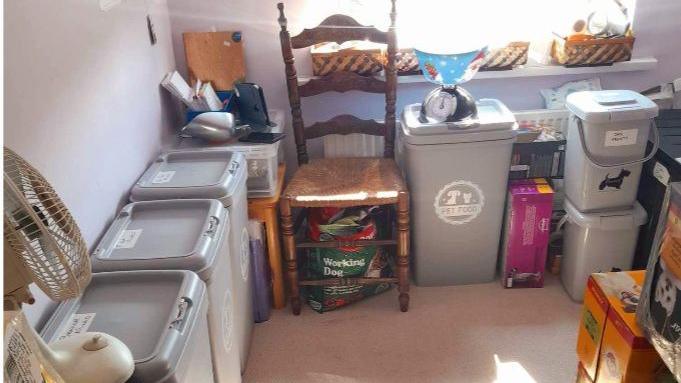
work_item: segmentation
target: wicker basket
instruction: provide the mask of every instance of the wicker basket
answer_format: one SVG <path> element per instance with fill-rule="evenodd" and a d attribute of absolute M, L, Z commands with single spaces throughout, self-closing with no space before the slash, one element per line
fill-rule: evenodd
<path fill-rule="evenodd" d="M 333 72 L 342 71 L 348 71 L 357 73 L 363 75 L 370 75 L 379 72 L 383 69 L 382 64 L 376 58 L 381 55 L 381 48 L 371 49 L 364 49 L 352 48 L 336 50 L 330 49 L 327 43 L 314 45 L 310 52 L 312 57 L 313 73 L 316 76 L 323 76 Z"/>
<path fill-rule="evenodd" d="M 523 65 L 527 62 L 529 47 L 529 42 L 512 42 L 504 47 L 492 50 L 486 57 L 485 60 L 481 66 L 480 71 L 509 70 L 519 65 Z"/>
<path fill-rule="evenodd" d="M 578 41 L 568 41 L 564 39 L 554 39 L 551 51 L 552 58 L 558 63 L 567 66 L 594 66 L 609 65 L 616 62 L 629 61 L 631 58 L 635 37 L 607 38 L 593 39 Z"/>

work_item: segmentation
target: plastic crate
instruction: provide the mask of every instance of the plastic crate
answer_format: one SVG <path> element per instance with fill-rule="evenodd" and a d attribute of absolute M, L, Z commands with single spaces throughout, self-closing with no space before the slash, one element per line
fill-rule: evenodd
<path fill-rule="evenodd" d="M 194 149 L 201 148 L 208 150 L 225 148 L 244 153 L 247 163 L 248 173 L 247 186 L 249 198 L 260 197 L 269 197 L 274 195 L 278 179 L 278 166 L 279 162 L 283 162 L 283 157 L 279 157 L 281 141 L 271 144 L 246 143 L 237 141 L 232 141 L 225 143 L 211 143 L 200 139 L 192 138 L 182 138 L 182 136 L 172 150 Z M 285 120 L 284 113 L 279 110 L 269 110 L 271 120 L 276 124 L 271 131 L 274 133 L 285 131 Z"/>
<path fill-rule="evenodd" d="M 217 96 L 223 103 L 224 107 L 219 112 L 231 112 L 234 108 L 237 99 L 233 96 L 233 92 L 229 91 L 216 91 Z M 194 119 L 197 116 L 203 113 L 210 112 L 212 111 L 195 111 L 187 109 L 186 114 L 186 121 L 187 123 Z"/>

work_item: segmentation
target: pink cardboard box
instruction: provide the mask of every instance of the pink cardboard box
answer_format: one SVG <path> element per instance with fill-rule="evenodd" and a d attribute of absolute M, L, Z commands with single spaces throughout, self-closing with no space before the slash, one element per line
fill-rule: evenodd
<path fill-rule="evenodd" d="M 502 284 L 506 288 L 519 287 L 543 287 L 552 210 L 553 191 L 546 181 L 533 180 L 533 182 L 511 182 L 508 193 L 507 206 L 505 219 L 501 260 Z"/>

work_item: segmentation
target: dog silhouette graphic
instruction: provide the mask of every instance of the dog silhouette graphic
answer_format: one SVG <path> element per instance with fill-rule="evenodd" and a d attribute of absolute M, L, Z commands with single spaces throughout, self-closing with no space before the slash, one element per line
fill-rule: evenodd
<path fill-rule="evenodd" d="M 599 186 L 599 190 L 603 190 L 606 188 L 612 188 L 621 189 L 623 182 L 625 177 L 630 176 L 631 172 L 625 169 L 622 169 L 617 177 L 610 177 L 607 173 L 605 179 L 601 182 Z"/>

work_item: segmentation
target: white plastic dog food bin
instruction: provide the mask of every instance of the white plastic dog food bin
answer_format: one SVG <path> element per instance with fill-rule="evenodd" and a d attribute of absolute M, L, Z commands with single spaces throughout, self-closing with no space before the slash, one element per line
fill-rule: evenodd
<path fill-rule="evenodd" d="M 647 213 L 637 201 L 632 208 L 621 210 L 592 213 L 585 213 L 578 211 L 570 201 L 565 200 L 566 220 L 564 231 L 563 257 L 561 263 L 561 278 L 563 285 L 571 298 L 576 301 L 582 301 L 589 274 L 600 272 L 609 272 L 614 268 L 622 270 L 631 270 L 639 229 L 647 220 Z"/>
<path fill-rule="evenodd" d="M 574 92 L 567 97 L 566 104 L 572 115 L 569 124 L 566 154 L 565 181 L 566 196 L 578 210 L 583 212 L 631 207 L 635 200 L 643 162 L 647 161 L 654 155 L 659 143 L 658 133 L 651 120 L 658 115 L 658 106 L 646 97 L 632 91 L 624 90 Z M 653 149 L 646 157 L 645 153 L 650 132 L 652 132 Z"/>
<path fill-rule="evenodd" d="M 258 197 L 269 197 L 275 195 L 278 178 L 278 164 L 284 162 L 283 152 L 280 148 L 281 141 L 271 144 L 246 143 L 237 141 L 226 143 L 211 143 L 201 139 L 181 137 L 173 150 L 196 149 L 228 149 L 234 151 L 242 152 L 246 157 L 248 172 L 247 189 L 249 198 Z M 270 132 L 275 133 L 280 133 L 285 131 L 285 114 L 280 110 L 271 110 L 269 114 L 273 125 Z"/>
<path fill-rule="evenodd" d="M 131 201 L 179 199 L 218 199 L 228 211 L 230 220 L 229 239 L 232 277 L 234 292 L 234 338 L 239 349 L 242 373 L 245 368 L 249 352 L 254 321 L 253 310 L 253 281 L 250 259 L 249 237 L 247 229 L 248 219 L 246 189 L 246 161 L 243 154 L 224 149 L 206 150 L 199 149 L 164 153 L 147 170 L 141 177 L 131 191 Z"/>
<path fill-rule="evenodd" d="M 208 321 L 215 381 L 219 383 L 241 383 L 241 376 L 239 350 L 232 338 L 234 322 L 233 288 L 228 238 L 230 225 L 228 213 L 219 201 L 207 199 L 186 199 L 137 202 L 129 204 L 120 211 L 93 253 L 92 268 L 94 272 L 137 270 L 160 270 L 171 269 L 190 270 L 196 272 L 207 285 L 209 302 Z"/>
<path fill-rule="evenodd" d="M 131 351 L 135 364 L 135 370 L 128 382 L 188 383 L 203 382 L 213 382 L 213 371 L 211 361 L 207 317 L 208 301 L 205 285 L 194 272 L 181 270 L 125 271 L 93 274 L 92 280 L 81 297 L 62 302 L 43 329 L 41 335 L 48 344 L 74 332 L 78 333 L 90 331 L 107 333 L 121 340 Z"/>

